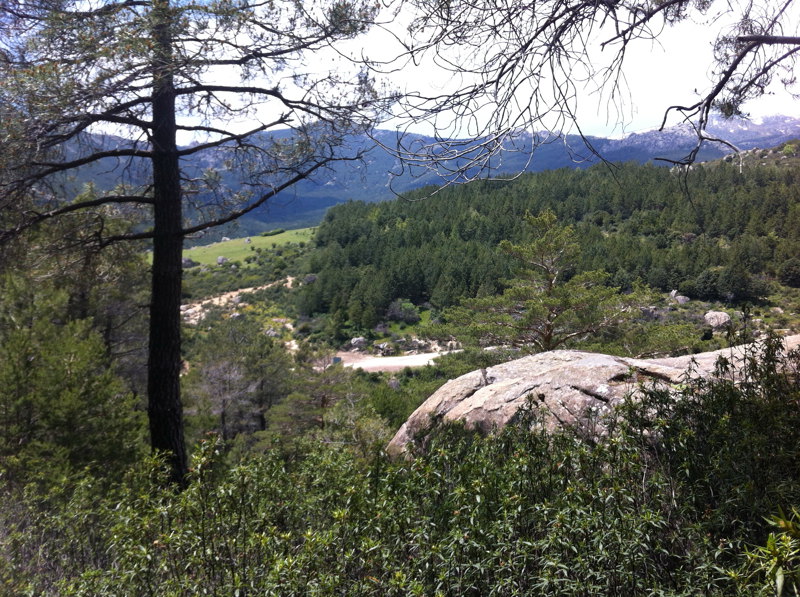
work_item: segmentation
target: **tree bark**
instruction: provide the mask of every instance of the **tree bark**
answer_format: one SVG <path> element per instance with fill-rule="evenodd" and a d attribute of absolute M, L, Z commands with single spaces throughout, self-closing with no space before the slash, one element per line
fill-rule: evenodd
<path fill-rule="evenodd" d="M 153 32 L 155 44 L 152 108 L 153 125 L 152 154 L 154 213 L 152 281 L 150 310 L 148 376 L 148 413 L 152 450 L 166 454 L 171 468 L 171 479 L 180 485 L 184 484 L 188 467 L 185 446 L 180 388 L 181 352 L 180 309 L 182 274 L 183 221 L 180 170 L 176 137 L 175 90 L 172 69 L 171 21 L 168 0 L 157 0 L 153 6 L 154 23 Z"/>

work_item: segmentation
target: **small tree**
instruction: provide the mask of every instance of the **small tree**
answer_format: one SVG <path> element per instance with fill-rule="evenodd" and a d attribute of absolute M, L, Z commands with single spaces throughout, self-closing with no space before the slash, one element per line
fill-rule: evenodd
<path fill-rule="evenodd" d="M 531 236 L 530 242 L 517 245 L 504 240 L 499 247 L 519 262 L 518 277 L 509 282 L 509 286 L 501 295 L 466 300 L 458 308 L 448 312 L 447 319 L 454 335 L 473 338 L 483 345 L 510 345 L 538 351 L 553 350 L 617 324 L 633 313 L 633 307 L 643 299 L 641 293 L 620 294 L 619 288 L 607 286 L 608 274 L 600 271 L 583 272 L 566 280 L 565 273 L 574 263 L 579 251 L 574 230 L 570 227 L 558 226 L 554 212 L 547 210 L 537 216 L 527 215 L 526 220 Z"/>
<path fill-rule="evenodd" d="M 187 390 L 187 396 L 196 399 L 206 399 L 213 414 L 218 416 L 218 428 L 223 440 L 233 439 L 240 431 L 265 430 L 267 413 L 270 408 L 290 393 L 294 365 L 292 357 L 282 344 L 266 334 L 262 323 L 257 318 L 246 316 L 224 319 L 216 323 L 200 342 L 196 366 L 199 370 L 194 383 Z"/>
<path fill-rule="evenodd" d="M 0 472 L 6 481 L 23 483 L 39 474 L 51 479 L 92 465 L 115 473 L 136 459 L 144 446 L 141 413 L 136 411 L 136 399 L 114 373 L 104 339 L 92 326 L 92 320 L 64 320 L 69 310 L 67 293 L 44 280 L 31 281 L 15 274 L 0 274 L 0 431 Z"/>
<path fill-rule="evenodd" d="M 778 271 L 778 277 L 781 283 L 792 288 L 800 288 L 800 258 L 792 257 L 782 263 Z"/>
<path fill-rule="evenodd" d="M 402 322 L 409 324 L 413 324 L 420 321 L 420 316 L 417 308 L 412 302 L 406 299 L 399 298 L 392 301 L 387 309 L 386 320 Z"/>

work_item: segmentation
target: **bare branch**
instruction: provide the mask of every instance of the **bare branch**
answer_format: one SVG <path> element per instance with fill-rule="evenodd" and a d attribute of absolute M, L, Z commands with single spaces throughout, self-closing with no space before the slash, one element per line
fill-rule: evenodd
<path fill-rule="evenodd" d="M 800 45 L 800 37 L 786 36 L 762 35 L 749 35 L 745 36 L 737 36 L 737 41 L 744 43 L 755 43 L 767 45 Z"/>
<path fill-rule="evenodd" d="M 434 128 L 433 143 L 421 143 L 414 138 L 395 153 L 410 167 L 436 171 L 449 184 L 492 175 L 492 166 L 508 151 L 527 151 L 533 160 L 537 146 L 563 138 L 564 131 L 576 133 L 581 142 L 580 154 L 602 159 L 578 118 L 578 105 L 591 90 L 610 96 L 609 119 L 614 108 L 620 125 L 623 118 L 621 97 L 626 93 L 624 70 L 627 53 L 638 40 L 655 41 L 663 29 L 702 14 L 712 20 L 724 13 L 732 13 L 734 6 L 721 7 L 719 13 L 711 13 L 713 2 L 682 0 L 615 2 L 580 0 L 542 0 L 535 2 L 508 2 L 504 0 L 451 0 L 440 4 L 419 0 L 412 3 L 420 11 L 410 28 L 412 40 L 404 43 L 404 59 L 418 65 L 426 59 L 453 76 L 451 84 L 441 94 L 409 94 L 403 101 L 403 115 L 413 125 L 423 122 Z M 706 132 L 713 110 L 728 116 L 739 114 L 741 103 L 764 93 L 771 76 L 780 67 L 789 71 L 795 60 L 800 37 L 782 34 L 795 25 L 788 10 L 794 0 L 782 0 L 777 6 L 744 4 L 733 34 L 721 33 L 717 43 L 717 70 L 712 89 L 692 105 L 671 105 L 664 114 L 662 130 L 671 114 L 680 113 L 682 121 L 693 124 L 698 139 L 696 147 L 680 163 L 694 162 L 704 142 L 725 142 Z M 779 55 L 769 55 L 766 47 L 781 45 L 792 47 Z M 516 141 L 526 134 L 532 143 L 522 147 Z M 594 52 L 598 46 L 612 54 L 599 55 Z M 388 62 L 386 71 L 396 68 L 396 63 Z"/>
<path fill-rule="evenodd" d="M 243 208 L 231 211 L 223 217 L 209 221 L 187 228 L 183 229 L 183 235 L 187 236 L 210 228 L 215 227 L 231 222 L 261 206 L 282 191 L 287 189 L 301 181 L 307 179 L 316 171 L 334 161 L 334 158 L 323 160 L 304 170 L 282 183 L 274 187 Z"/>

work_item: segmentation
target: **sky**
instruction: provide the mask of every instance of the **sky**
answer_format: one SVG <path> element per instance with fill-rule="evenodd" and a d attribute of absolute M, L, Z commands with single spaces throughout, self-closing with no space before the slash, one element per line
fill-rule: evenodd
<path fill-rule="evenodd" d="M 626 89 L 620 96 L 622 104 L 611 104 L 607 96 L 585 92 L 578 97 L 578 119 L 583 134 L 610 137 L 621 137 L 629 133 L 655 129 L 660 126 L 667 107 L 677 104 L 688 105 L 698 100 L 697 90 L 704 91 L 711 86 L 710 71 L 713 61 L 713 41 L 723 25 L 722 21 L 710 22 L 705 16 L 703 21 L 684 21 L 676 26 L 666 28 L 657 35 L 655 40 L 637 40 L 629 46 L 624 65 Z M 407 64 L 400 71 L 385 75 L 386 82 L 400 91 L 443 91 L 454 84 L 452 74 L 436 68 L 430 60 L 418 66 Z M 364 54 L 378 60 L 397 55 L 402 47 L 379 26 L 365 36 L 359 37 L 339 47 L 339 51 L 357 58 Z M 778 85 L 773 89 L 774 93 L 744 106 L 754 118 L 770 115 L 794 115 L 800 113 L 800 103 Z M 323 73 L 332 68 L 358 68 L 339 60 L 336 53 L 321 51 L 308 57 L 305 67 L 312 72 Z M 383 123 L 382 128 L 398 128 L 431 135 L 434 131 L 427 123 L 412 124 L 395 120 Z M 404 7 L 398 16 L 393 16 L 386 26 L 403 34 L 410 18 Z M 602 54 L 596 46 L 592 51 L 592 60 L 608 58 L 609 50 Z M 292 73 L 286 73 L 287 82 Z M 795 22 L 800 24 L 800 15 Z"/>
<path fill-rule="evenodd" d="M 585 134 L 611 137 L 658 128 L 668 107 L 677 104 L 688 105 L 698 100 L 697 92 L 711 89 L 710 69 L 713 63 L 713 43 L 724 23 L 724 17 L 712 23 L 709 17 L 699 17 L 700 20 L 688 20 L 660 32 L 655 40 L 638 40 L 631 45 L 625 60 L 624 72 L 629 93 L 621 94 L 624 105 L 610 108 L 608 98 L 587 91 L 579 97 L 579 119 L 582 130 Z M 800 101 L 796 100 L 779 85 L 774 85 L 770 94 L 746 105 L 745 109 L 754 118 L 777 114 L 788 115 L 799 114 Z M 410 89 L 444 89 L 451 75 L 428 64 L 415 69 L 408 67 L 392 75 L 392 83 L 403 85 Z M 379 34 L 366 42 L 367 52 L 379 55 L 393 52 L 391 41 Z M 420 132 L 431 132 L 425 125 L 417 125 L 411 128 Z M 603 52 L 595 56 L 604 59 Z M 794 22 L 800 23 L 800 14 Z"/>
<path fill-rule="evenodd" d="M 591 97 L 586 97 L 586 105 L 581 115 L 588 133 L 609 136 L 658 128 L 668 107 L 677 104 L 686 105 L 698 100 L 698 91 L 705 91 L 711 88 L 710 70 L 713 62 L 713 43 L 718 30 L 703 24 L 683 23 L 679 26 L 666 29 L 655 42 L 643 41 L 636 44 L 627 58 L 625 71 L 630 93 L 630 106 L 622 115 L 625 122 L 624 128 L 607 121 L 602 110 Z M 800 101 L 794 99 L 779 83 L 772 87 L 770 94 L 745 105 L 745 111 L 755 118 L 772 115 L 796 115 L 800 110 Z"/>

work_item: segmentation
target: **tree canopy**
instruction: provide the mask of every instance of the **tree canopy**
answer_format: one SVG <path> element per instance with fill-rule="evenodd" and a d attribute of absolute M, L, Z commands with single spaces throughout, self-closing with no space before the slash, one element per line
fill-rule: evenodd
<path fill-rule="evenodd" d="M 525 219 L 529 234 L 529 242 L 517 245 L 503 240 L 500 249 L 514 258 L 518 265 L 515 278 L 508 283 L 508 288 L 499 296 L 486 296 L 463 301 L 461 306 L 448 312 L 447 318 L 458 337 L 474 337 L 483 345 L 508 345 L 541 351 L 553 350 L 617 324 L 630 315 L 643 298 L 639 291 L 624 295 L 617 288 L 606 285 L 609 275 L 601 271 L 589 271 L 570 276 L 569 271 L 574 265 L 579 247 L 572 227 L 559 226 L 554 212 L 547 210 L 537 216 L 527 215 Z"/>
<path fill-rule="evenodd" d="M 0 239 L 9 238 L 42 221 L 85 210 L 96 216 L 89 236 L 101 246 L 127 239 L 151 239 L 153 251 L 148 373 L 149 417 L 153 447 L 171 454 L 174 478 L 180 481 L 186 472 L 179 388 L 181 362 L 180 333 L 181 254 L 184 237 L 230 221 L 255 208 L 336 159 L 359 159 L 359 150 L 339 151 L 346 136 L 367 131 L 386 105 L 382 93 L 358 66 L 345 67 L 340 59 L 349 51 L 342 45 L 368 29 L 376 14 L 373 4 L 357 0 L 312 4 L 293 2 L 131 0 L 49 1 L 39 2 L 2 2 L 0 11 Z M 72 199 L 71 177 L 82 168 L 95 173 L 113 172 L 117 185 L 113 190 Z M 142 226 L 126 231 L 110 231 L 105 223 L 111 208 L 129 213 L 145 212 Z M 226 156 L 227 172 L 207 172 L 188 165 L 190 159 L 201 164 L 204 153 L 216 151 Z M 245 191 L 231 192 L 225 183 L 236 175 Z"/>

